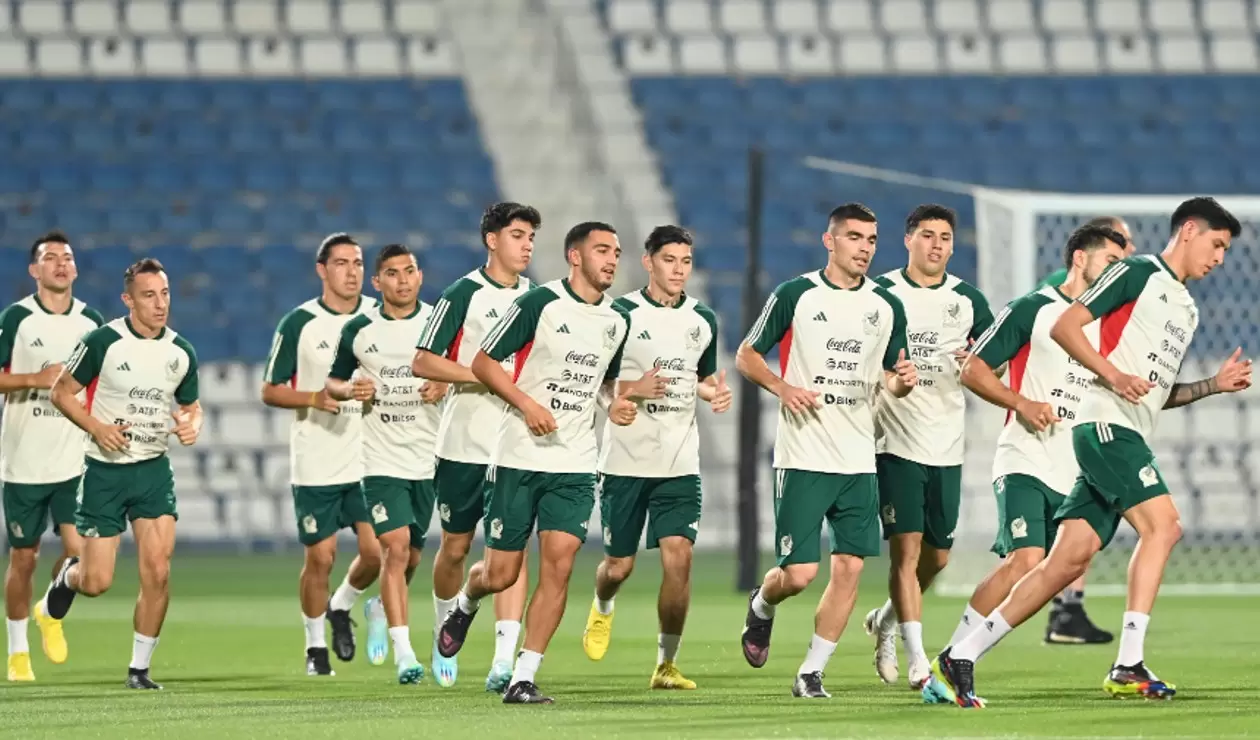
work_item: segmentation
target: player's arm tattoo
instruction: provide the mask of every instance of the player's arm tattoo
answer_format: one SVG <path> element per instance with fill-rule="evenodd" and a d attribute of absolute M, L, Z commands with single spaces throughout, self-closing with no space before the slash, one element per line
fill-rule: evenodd
<path fill-rule="evenodd" d="M 1169 409 L 1187 405 L 1219 392 L 1215 379 L 1210 378 L 1187 383 L 1175 383 L 1163 408 Z"/>

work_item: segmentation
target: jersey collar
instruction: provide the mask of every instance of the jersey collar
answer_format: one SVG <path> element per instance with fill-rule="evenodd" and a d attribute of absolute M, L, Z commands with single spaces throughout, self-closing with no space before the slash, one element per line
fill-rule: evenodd
<path fill-rule="evenodd" d="M 337 312 L 330 307 L 322 300 L 322 296 L 317 299 L 317 304 L 331 315 L 347 315 L 356 313 L 360 310 L 363 300 L 362 294 L 352 309 L 344 314 Z"/>
<path fill-rule="evenodd" d="M 680 294 L 676 303 L 671 306 L 667 306 L 657 301 L 650 296 L 645 286 L 640 291 L 642 298 L 651 306 L 659 308 L 671 308 L 676 309 L 681 308 L 688 298 L 685 292 Z"/>
<path fill-rule="evenodd" d="M 573 290 L 567 277 L 561 279 L 561 283 L 568 294 L 576 301 L 583 304 L 597 306 L 602 304 L 604 299 L 603 293 L 601 294 L 599 299 L 593 303 L 589 303 L 582 298 Z"/>
<path fill-rule="evenodd" d="M 45 313 L 51 315 L 67 315 L 71 314 L 74 308 L 74 301 L 73 298 L 65 311 L 60 313 L 52 311 L 42 302 L 37 293 L 32 294 L 33 302 Z"/>
<path fill-rule="evenodd" d="M 413 318 L 419 314 L 421 310 L 421 303 L 417 300 L 414 310 L 407 315 L 400 318 L 391 317 L 384 312 L 384 302 L 382 301 L 379 309 L 379 313 L 383 320 L 389 321 L 402 320 L 408 320 Z"/>
<path fill-rule="evenodd" d="M 865 285 L 866 277 L 862 276 L 858 283 L 853 288 L 844 288 L 833 283 L 825 276 L 825 269 L 820 269 L 817 274 L 822 282 L 827 286 L 835 290 L 840 290 L 855 291 L 860 289 Z"/>
<path fill-rule="evenodd" d="M 482 278 L 495 288 L 504 289 L 511 289 L 518 286 L 521 278 L 518 274 L 516 285 L 506 285 L 499 282 L 490 276 L 484 267 L 478 267 L 478 271 Z"/>
<path fill-rule="evenodd" d="M 155 337 L 146 337 L 138 333 L 133 326 L 129 317 L 124 317 L 124 322 L 129 332 L 136 338 L 145 341 L 162 339 L 164 336 L 166 331 L 166 327 L 163 327 Z"/>
<path fill-rule="evenodd" d="M 912 287 L 934 290 L 944 286 L 948 278 L 948 273 L 944 273 L 941 282 L 935 285 L 921 285 L 915 282 L 908 274 L 908 269 L 903 267 L 900 271 L 900 273 L 905 282 Z"/>
<path fill-rule="evenodd" d="M 1070 304 L 1073 303 L 1073 299 L 1070 298 L 1065 295 L 1060 288 L 1059 286 L 1050 285 L 1046 287 L 1050 287 L 1056 295 L 1064 301 Z"/>
<path fill-rule="evenodd" d="M 1184 283 L 1164 260 L 1161 255 L 1156 254 L 1154 257 L 1158 264 L 1171 278 L 1180 283 Z"/>

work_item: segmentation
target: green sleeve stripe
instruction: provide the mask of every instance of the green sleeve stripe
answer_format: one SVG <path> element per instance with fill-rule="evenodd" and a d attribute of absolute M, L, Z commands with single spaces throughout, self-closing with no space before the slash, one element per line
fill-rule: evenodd
<path fill-rule="evenodd" d="M 1114 284 L 1130 270 L 1130 266 L 1122 262 L 1116 262 L 1109 270 L 1105 271 L 1102 277 L 1077 300 L 1082 303 L 1088 305 L 1095 300 L 1108 288 Z"/>
<path fill-rule="evenodd" d="M 889 305 L 893 314 L 893 323 L 882 360 L 883 368 L 887 371 L 893 370 L 902 352 L 908 350 L 907 323 L 904 306 L 900 299 L 883 287 L 875 287 L 874 292 Z"/>
<path fill-rule="evenodd" d="M 343 326 L 332 364 L 328 376 L 338 380 L 349 380 L 359 365 L 358 359 L 354 350 L 354 344 L 360 331 L 371 323 L 371 317 L 365 314 L 360 314 L 348 322 Z"/>
<path fill-rule="evenodd" d="M 707 305 L 697 303 L 693 308 L 706 322 L 710 328 L 711 336 L 710 341 L 703 351 L 697 366 L 697 375 L 701 378 L 705 378 L 717 372 L 717 351 L 719 338 L 717 316 Z"/>
<path fill-rule="evenodd" d="M 303 329 L 314 317 L 311 313 L 300 307 L 292 311 L 282 319 L 277 329 L 266 367 L 265 382 L 275 385 L 288 383 L 296 377 L 298 344 Z"/>
<path fill-rule="evenodd" d="M 451 303 L 447 298 L 443 297 L 436 303 L 418 343 L 418 347 L 431 351 L 438 349 L 432 346 L 437 334 L 445 319 L 448 312 L 451 308 Z"/>
<path fill-rule="evenodd" d="M 177 335 L 174 339 L 174 344 L 186 353 L 189 364 L 184 376 L 175 392 L 175 401 L 181 405 L 188 405 L 199 401 L 199 382 L 198 377 L 199 365 L 194 347 L 183 336 Z"/>
<path fill-rule="evenodd" d="M 122 337 L 111 327 L 107 325 L 90 332 L 79 342 L 66 364 L 66 370 L 81 385 L 86 387 L 99 376 L 106 354 L 110 346 Z"/>
<path fill-rule="evenodd" d="M 1012 304 L 1007 304 L 998 314 L 995 318 L 994 322 L 976 341 L 970 353 L 976 355 L 983 353 L 993 338 L 1002 328 L 1005 322 L 1009 319 L 1012 314 Z"/>
<path fill-rule="evenodd" d="M 85 306 L 81 313 L 87 318 L 95 323 L 97 327 L 103 326 L 105 323 L 103 316 L 93 308 Z"/>
<path fill-rule="evenodd" d="M 960 280 L 953 288 L 954 292 L 966 298 L 972 304 L 972 326 L 969 332 L 969 337 L 973 339 L 986 331 L 991 325 L 994 319 L 992 312 L 987 299 L 981 292 L 967 282 Z"/>
<path fill-rule="evenodd" d="M 14 342 L 21 323 L 24 319 L 32 313 L 28 308 L 17 304 L 13 304 L 0 313 L 0 369 L 4 369 L 11 365 Z"/>

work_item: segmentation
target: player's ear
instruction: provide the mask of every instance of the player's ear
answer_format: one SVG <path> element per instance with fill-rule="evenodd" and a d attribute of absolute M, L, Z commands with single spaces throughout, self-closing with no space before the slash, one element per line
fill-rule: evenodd
<path fill-rule="evenodd" d="M 374 274 L 371 278 L 371 283 L 373 288 L 379 293 L 381 290 L 380 285 L 380 281 L 379 276 Z"/>
<path fill-rule="evenodd" d="M 322 280 L 327 280 L 327 268 L 325 264 L 321 263 L 317 263 L 316 268 L 317 276 Z"/>
<path fill-rule="evenodd" d="M 641 257 L 641 261 L 642 265 L 646 271 L 650 272 L 651 268 L 651 255 L 645 252 Z"/>

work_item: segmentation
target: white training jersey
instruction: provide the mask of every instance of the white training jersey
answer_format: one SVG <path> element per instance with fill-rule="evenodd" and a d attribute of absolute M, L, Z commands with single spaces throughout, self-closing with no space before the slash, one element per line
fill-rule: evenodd
<path fill-rule="evenodd" d="M 1078 299 L 1099 321 L 1099 351 L 1121 372 L 1147 379 L 1155 386 L 1135 405 L 1098 383 L 1086 392 L 1080 413 L 1080 422 L 1104 422 L 1137 431 L 1149 444 L 1155 429 L 1158 416 L 1170 394 L 1199 321 L 1199 313 L 1192 295 L 1158 255 L 1142 255 L 1127 258 L 1110 266 L 1092 287 Z"/>
<path fill-rule="evenodd" d="M 1073 302 L 1053 286 L 1046 286 L 1013 301 L 998 314 L 992 326 L 976 342 L 972 354 L 994 369 L 1009 362 L 1005 379 L 1011 389 L 1028 399 L 1050 404 L 1061 421 L 1038 433 L 1024 426 L 1012 412 L 1008 412 L 1005 425 L 999 437 L 992 473 L 994 480 L 1006 475 L 1021 474 L 1034 477 L 1062 495 L 1069 494 L 1079 472 L 1072 444 L 1072 427 L 1076 425 L 1083 397 L 1093 384 L 1093 375 L 1061 348 L 1050 336 L 1050 330 Z M 1094 321 L 1083 329 L 1093 346 L 1098 347 L 1099 323 Z"/>
<path fill-rule="evenodd" d="M 86 434 L 63 416 L 52 404 L 49 390 L 26 389 L 7 394 L 0 422 L 0 481 L 27 484 L 56 483 L 72 479 L 82 472 Z M 44 306 L 37 295 L 32 294 L 0 312 L 0 371 L 15 374 L 37 373 L 52 365 L 65 362 L 80 339 L 104 323 L 101 315 L 76 298 L 65 313 L 55 313 Z"/>
<path fill-rule="evenodd" d="M 360 367 L 375 386 L 377 395 L 363 415 L 363 455 L 365 476 L 384 476 L 409 480 L 427 480 L 433 478 L 435 469 L 434 446 L 441 413 L 441 404 L 427 404 L 421 399 L 420 389 L 425 381 L 412 375 L 411 366 L 415 346 L 434 308 L 422 302 L 417 302 L 416 310 L 407 318 L 397 319 L 386 316 L 379 307 L 356 316 L 345 325 L 329 375 L 333 378 L 348 381 Z"/>
<path fill-rule="evenodd" d="M 363 296 L 350 313 L 336 313 L 320 299 L 309 300 L 288 313 L 279 323 L 265 373 L 265 382 L 275 385 L 287 384 L 299 391 L 314 393 L 323 390 L 345 325 L 356 316 L 376 308 L 376 300 Z M 290 430 L 290 450 L 291 484 L 299 486 L 339 485 L 359 481 L 363 476 L 362 451 L 362 424 L 363 404 L 354 400 L 341 403 L 339 414 L 311 408 L 296 409 Z"/>
<path fill-rule="evenodd" d="M 95 419 L 109 425 L 130 425 L 124 434 L 130 444 L 126 450 L 108 453 L 91 439 L 86 446 L 87 457 L 106 463 L 135 463 L 165 455 L 169 448 L 169 431 L 174 426 L 173 407 L 195 403 L 199 399 L 198 366 L 195 351 L 188 341 L 167 326 L 155 338 L 145 338 L 134 330 L 129 318 L 119 318 L 91 331 L 78 343 L 66 365 L 66 371 L 85 388 L 87 408 Z"/>
<path fill-rule="evenodd" d="M 522 275 L 513 286 L 497 284 L 481 267 L 449 286 L 435 305 L 432 315 L 416 347 L 469 367 L 486 335 L 508 310 L 514 301 L 535 286 Z M 451 387 L 443 407 L 436 446 L 436 455 L 447 460 L 475 464 L 488 464 L 491 460 L 495 438 L 485 431 L 498 426 L 504 410 L 504 402 L 479 383 L 454 383 Z M 510 374 L 513 370 L 514 356 L 509 355 L 502 364 Z"/>
<path fill-rule="evenodd" d="M 946 274 L 942 282 L 933 286 L 918 286 L 903 268 L 878 277 L 874 280 L 899 299 L 904 306 L 907 329 L 907 355 L 916 365 L 918 384 L 913 392 L 901 399 L 886 393 L 880 393 L 876 416 L 879 450 L 925 465 L 940 466 L 961 465 L 964 457 L 965 399 L 958 363 L 953 354 L 988 329 L 994 320 L 987 301 L 979 291 L 954 275 Z"/>
<path fill-rule="evenodd" d="M 644 288 L 614 300 L 613 306 L 628 316 L 630 325 L 617 377 L 619 381 L 634 382 L 654 367 L 668 383 L 664 398 L 640 400 L 636 421 L 628 426 L 605 424 L 598 471 L 621 476 L 660 478 L 699 474 L 699 437 L 696 418 L 698 381 L 716 373 L 717 320 L 712 310 L 692 297 L 683 294 L 673 306 L 665 306 L 653 300 Z"/>
<path fill-rule="evenodd" d="M 892 370 L 906 344 L 905 316 L 900 300 L 868 278 L 852 290 L 833 285 L 820 269 L 785 282 L 776 288 L 744 341 L 757 353 L 765 356 L 778 344 L 780 369 L 783 379 L 791 385 L 819 392 L 820 408 L 800 417 L 781 406 L 774 450 L 774 468 L 854 475 L 875 472 L 875 438 L 874 405 L 877 391 L 884 386 L 885 371 Z"/>
<path fill-rule="evenodd" d="M 612 301 L 603 295 L 595 304 L 587 303 L 572 290 L 567 278 L 538 286 L 518 298 L 484 340 L 481 349 L 497 362 L 515 354 L 514 380 L 519 389 L 552 412 L 558 430 L 540 438 L 531 433 L 519 411 L 507 405 L 501 416 L 492 465 L 541 472 L 568 473 L 596 473 L 598 448 L 595 430 L 597 397 L 605 381 L 616 377 L 628 326 L 627 316 L 612 307 Z"/>

